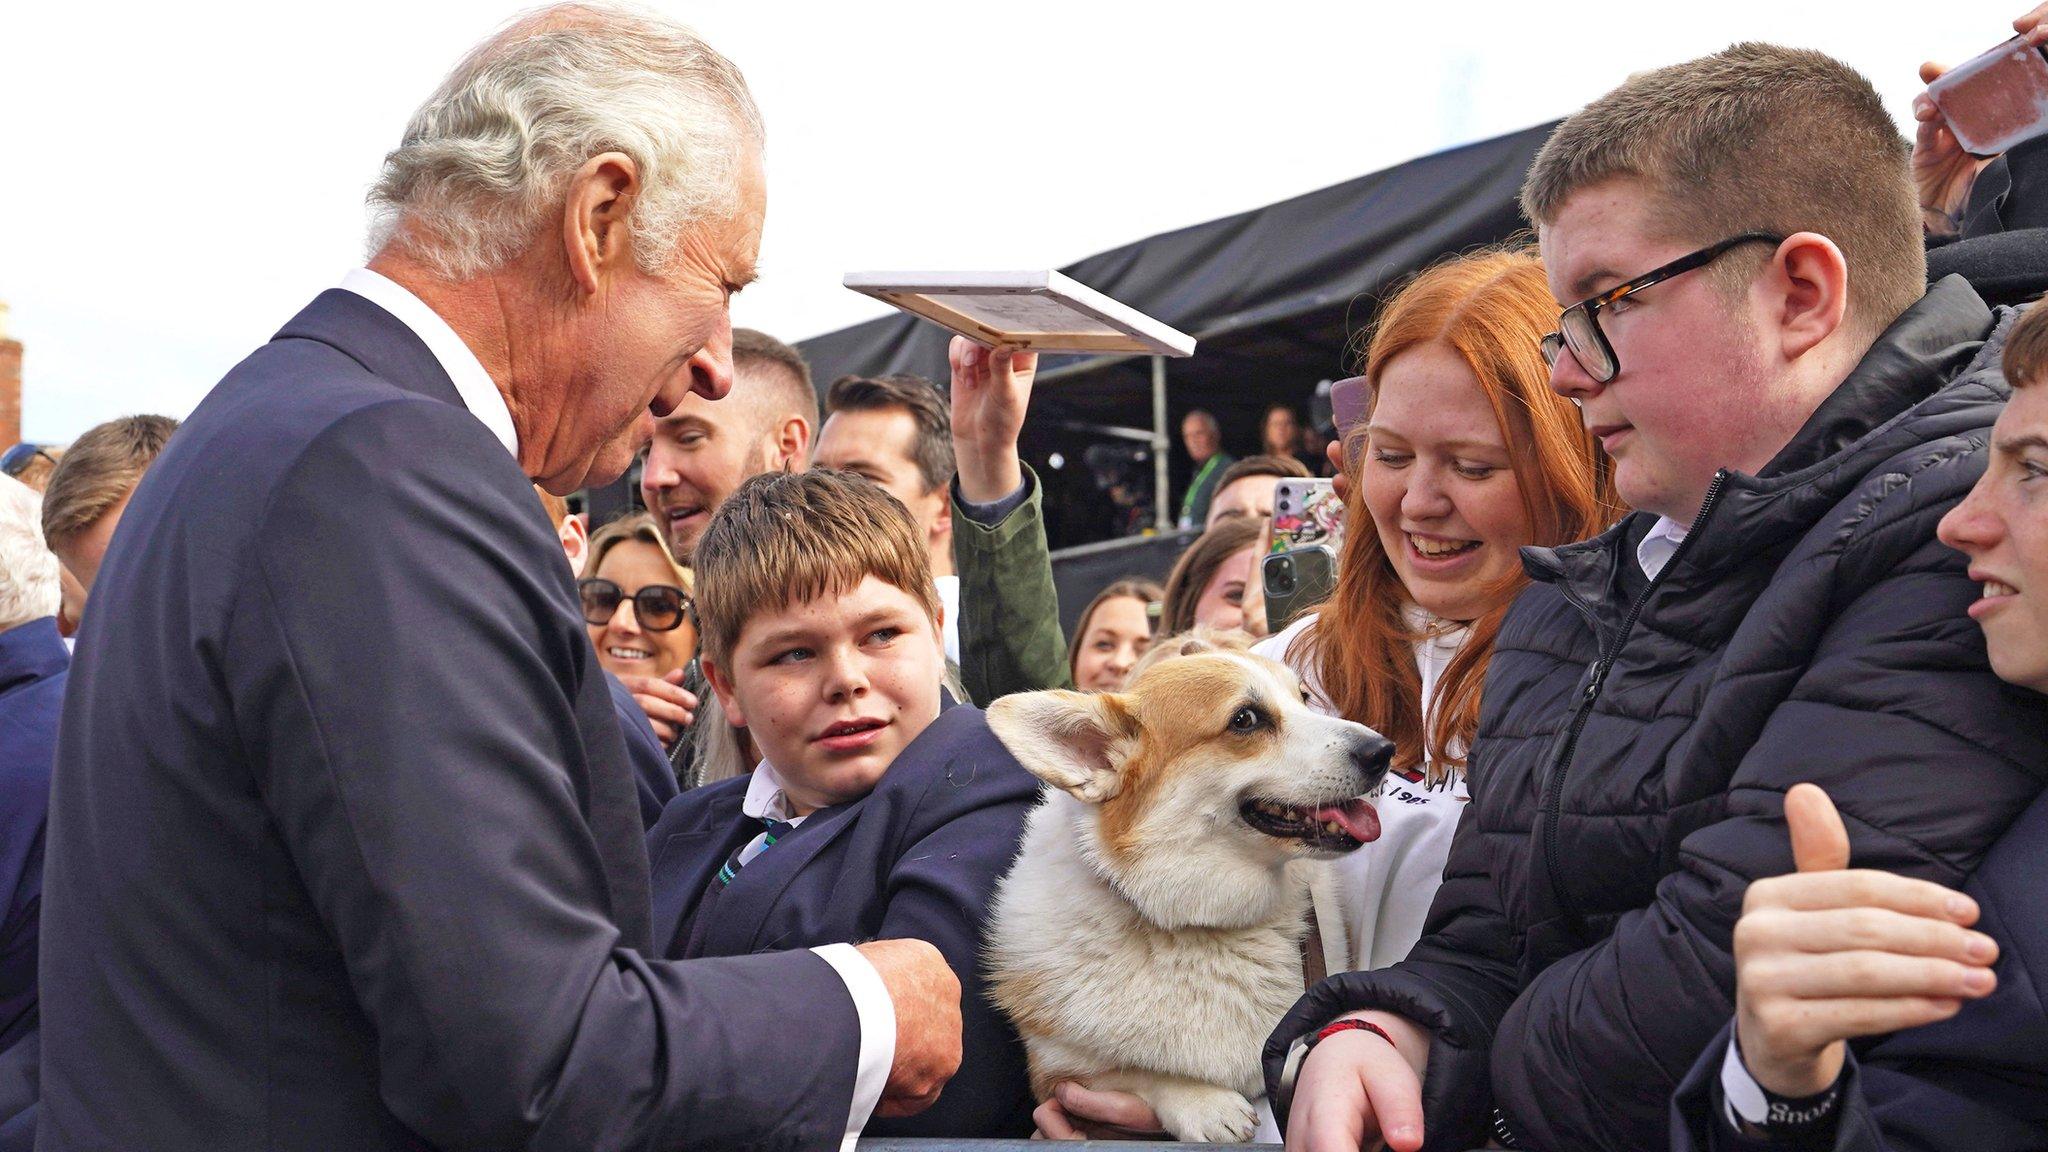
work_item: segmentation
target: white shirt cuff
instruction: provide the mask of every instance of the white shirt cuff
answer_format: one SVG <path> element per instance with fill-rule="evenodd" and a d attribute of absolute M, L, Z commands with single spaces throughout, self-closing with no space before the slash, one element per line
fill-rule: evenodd
<path fill-rule="evenodd" d="M 853 1152 L 856 1141 L 880 1100 L 894 1060 L 897 1038 L 893 1000 L 875 967 L 852 944 L 838 943 L 810 949 L 837 971 L 854 1003 L 860 1026 L 860 1055 L 846 1132 L 842 1144 L 842 1152 Z"/>
<path fill-rule="evenodd" d="M 1769 1106 L 1762 1089 L 1744 1065 L 1732 1029 L 1721 1069 L 1721 1082 L 1728 1123 L 1739 1131 L 1741 1120 L 1760 1125 L 1769 1117 Z"/>

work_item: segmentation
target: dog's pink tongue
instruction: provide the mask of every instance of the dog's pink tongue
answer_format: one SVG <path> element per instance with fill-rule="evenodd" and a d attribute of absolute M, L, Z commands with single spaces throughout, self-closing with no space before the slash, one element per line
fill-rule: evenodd
<path fill-rule="evenodd" d="M 1317 822 L 1331 821 L 1338 823 L 1351 837 L 1363 843 L 1375 841 L 1381 833 L 1380 821 L 1376 811 L 1370 802 L 1362 798 L 1354 798 L 1339 806 L 1325 806 L 1315 810 L 1314 817 Z"/>

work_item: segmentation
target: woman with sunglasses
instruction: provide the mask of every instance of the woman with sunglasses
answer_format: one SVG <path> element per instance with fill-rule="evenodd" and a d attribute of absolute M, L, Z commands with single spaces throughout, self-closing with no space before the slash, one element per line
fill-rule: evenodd
<path fill-rule="evenodd" d="M 578 589 L 590 639 L 602 666 L 616 676 L 645 676 L 659 679 L 688 664 L 695 654 L 697 635 L 689 592 L 691 575 L 673 560 L 652 517 L 640 513 L 611 523 L 592 537 Z"/>

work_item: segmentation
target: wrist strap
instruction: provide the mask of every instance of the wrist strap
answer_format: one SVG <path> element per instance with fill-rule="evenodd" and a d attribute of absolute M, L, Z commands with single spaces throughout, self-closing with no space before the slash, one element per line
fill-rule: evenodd
<path fill-rule="evenodd" d="M 1377 1025 L 1363 1019 L 1341 1019 L 1323 1027 L 1306 1040 L 1304 1049 L 1310 1049 L 1323 1040 L 1340 1032 L 1352 1030 L 1369 1031 L 1399 1049 L 1393 1039 L 1386 1031 Z"/>

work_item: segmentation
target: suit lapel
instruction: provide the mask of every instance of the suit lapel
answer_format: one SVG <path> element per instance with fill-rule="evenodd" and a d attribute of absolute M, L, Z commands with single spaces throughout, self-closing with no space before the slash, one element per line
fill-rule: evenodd
<path fill-rule="evenodd" d="M 855 823 L 861 804 L 857 801 L 816 811 L 791 835 L 741 869 L 722 897 L 714 923 L 707 926 L 706 939 L 710 954 L 731 955 L 749 954 L 764 946 L 759 937 L 790 885 L 809 867 L 819 854 Z"/>
<path fill-rule="evenodd" d="M 732 794 L 707 806 L 698 819 L 665 835 L 652 849 L 653 941 L 662 956 L 680 956 L 680 933 L 699 905 L 717 869 L 739 843 L 742 832 L 749 838 L 758 830 L 741 816 L 742 796 Z"/>

